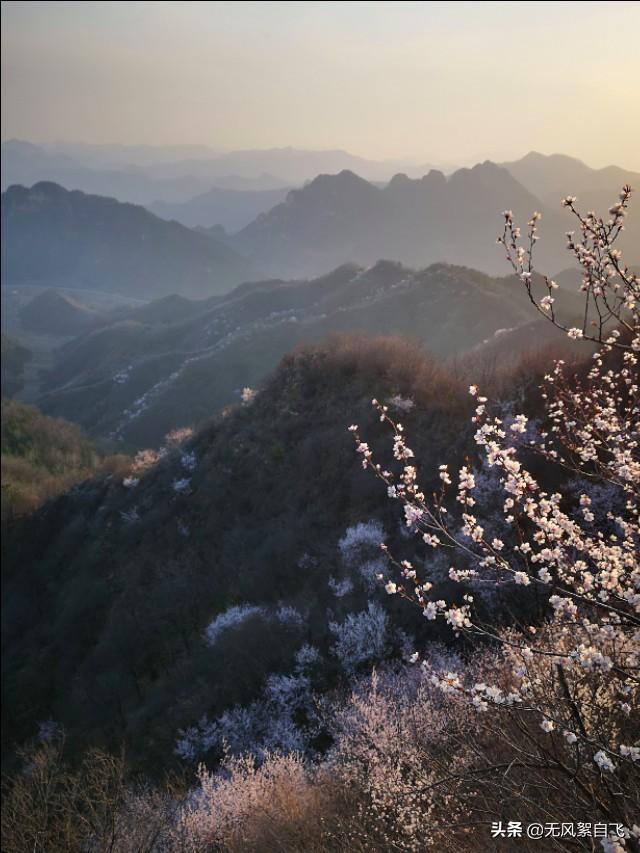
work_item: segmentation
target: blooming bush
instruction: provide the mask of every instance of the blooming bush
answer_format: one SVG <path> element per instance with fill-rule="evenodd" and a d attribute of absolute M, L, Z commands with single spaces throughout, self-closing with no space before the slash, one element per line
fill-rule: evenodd
<path fill-rule="evenodd" d="M 203 767 L 199 770 L 197 787 L 182 810 L 175 835 L 175 848 L 196 853 L 207 850 L 302 850 L 319 851 L 324 849 L 322 820 L 325 813 L 325 803 L 331 799 L 331 788 L 326 780 L 317 780 L 298 754 L 284 755 L 272 754 L 258 767 L 250 757 L 227 759 L 222 773 L 212 774 Z"/>
<path fill-rule="evenodd" d="M 383 657 L 386 649 L 388 640 L 387 623 L 387 616 L 383 608 L 375 602 L 370 602 L 366 610 L 356 613 L 349 613 L 341 623 L 331 622 L 328 627 L 337 639 L 333 647 L 333 652 L 339 660 L 346 672 L 351 673 L 361 664 L 366 661 L 374 661 Z"/>
<path fill-rule="evenodd" d="M 327 759 L 326 765 L 344 785 L 359 793 L 355 802 L 356 820 L 352 820 L 352 844 L 368 850 L 372 841 L 380 849 L 420 851 L 435 842 L 436 837 L 451 834 L 451 828 L 460 814 L 460 805 L 454 786 L 433 789 L 432 785 L 442 774 L 449 775 L 469 763 L 469 750 L 465 749 L 463 733 L 468 737 L 472 732 L 472 719 L 462 702 L 446 703 L 419 671 L 374 673 L 358 681 L 342 706 L 331 710 L 330 721 L 335 744 Z"/>
<path fill-rule="evenodd" d="M 371 590 L 375 587 L 376 577 L 385 567 L 385 561 L 380 554 L 379 544 L 384 535 L 383 526 L 376 519 L 350 526 L 338 542 L 338 549 L 344 566 L 350 571 L 357 572 L 367 588 Z"/>
<path fill-rule="evenodd" d="M 223 632 L 243 624 L 247 619 L 257 617 L 262 617 L 266 616 L 266 610 L 261 606 L 246 604 L 233 606 L 215 617 L 208 626 L 205 633 L 207 642 L 209 645 L 213 646 Z"/>

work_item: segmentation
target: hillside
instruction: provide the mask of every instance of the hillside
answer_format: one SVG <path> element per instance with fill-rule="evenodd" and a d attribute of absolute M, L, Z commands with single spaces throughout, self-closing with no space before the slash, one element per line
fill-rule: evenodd
<path fill-rule="evenodd" d="M 397 653 L 404 640 L 390 625 L 383 644 L 350 661 L 336 657 L 333 632 L 349 613 L 365 613 L 373 597 L 375 614 L 393 613 L 393 624 L 424 639 L 440 639 L 442 630 L 375 588 L 375 572 L 380 570 L 379 540 L 384 537 L 399 555 L 414 547 L 398 524 L 397 508 L 359 463 L 347 426 L 358 422 L 383 460 L 389 452 L 388 434 L 370 405 L 372 396 L 398 406 L 431 489 L 442 457 L 454 466 L 472 446 L 471 403 L 464 375 L 456 378 L 406 342 L 388 338 L 368 341 L 344 336 L 286 357 L 253 399 L 214 419 L 181 444 L 172 439 L 160 455 L 145 453 L 128 479 L 101 476 L 65 495 L 16 528 L 5 544 L 5 689 L 12 703 L 2 731 L 7 743 L 30 736 L 39 720 L 52 719 L 66 728 L 73 749 L 99 744 L 113 748 L 123 741 L 132 764 L 156 771 L 178 760 L 174 751 L 181 731 L 229 712 L 226 731 L 241 744 L 256 736 L 249 723 L 234 706 L 257 702 L 270 675 L 292 674 L 301 647 L 313 646 L 320 656 L 308 672 L 308 689 L 325 690 L 348 674 Z M 528 370 L 484 387 L 507 401 L 516 394 L 527 412 L 535 403 L 536 370 Z M 220 741 L 211 739 L 209 758 L 219 757 Z M 271 732 L 273 749 L 290 729 Z M 271 704 L 274 724 L 284 710 Z"/>
<path fill-rule="evenodd" d="M 171 428 L 197 424 L 230 403 L 237 402 L 242 388 L 257 384 L 287 352 L 301 342 L 318 341 L 333 333 L 355 331 L 371 335 L 400 335 L 419 342 L 428 351 L 443 357 L 468 351 L 490 340 L 497 332 L 521 327 L 536 316 L 513 279 L 493 279 L 471 269 L 436 264 L 420 272 L 383 260 L 367 270 L 349 264 L 324 277 L 305 282 L 274 281 L 240 286 L 225 297 L 192 304 L 193 315 L 173 324 L 149 322 L 154 304 L 128 312 L 120 321 L 68 343 L 60 349 L 53 369 L 47 374 L 40 403 L 46 412 L 78 421 L 93 435 L 110 436 L 137 447 L 157 443 Z M 502 363 L 509 363 L 520 352 L 517 344 Z M 571 307 L 571 293 L 559 295 Z"/>
<path fill-rule="evenodd" d="M 213 718 L 235 704 L 255 700 L 268 674 L 289 672 L 301 644 L 317 645 L 325 659 L 317 685 L 339 676 L 327 623 L 366 606 L 369 582 L 351 559 L 378 551 L 365 534 L 360 547 L 354 526 L 377 517 L 390 534 L 398 529 L 395 509 L 360 467 L 347 426 L 354 419 L 371 431 L 381 430 L 371 409 L 370 397 L 412 396 L 418 408 L 406 418 L 418 437 L 417 447 L 428 464 L 446 451 L 448 458 L 459 457 L 467 443 L 468 394 L 408 344 L 387 339 L 370 342 L 344 339 L 287 357 L 254 401 L 216 419 L 185 444 L 170 446 L 165 456 L 126 485 L 121 478 L 99 477 L 55 501 L 15 530 L 5 544 L 4 648 L 5 652 L 5 744 L 30 736 L 39 720 L 52 719 L 65 726 L 74 747 L 98 743 L 116 745 L 124 738 L 130 760 L 158 768 L 171 761 L 179 729 L 196 724 L 205 712 Z M 257 612 L 211 647 L 202 639 L 205 628 L 217 614 L 247 603 L 274 614 L 271 618 Z M 353 591 L 336 596 L 329 580 L 351 577 Z M 340 551 L 337 544 L 350 527 L 356 551 Z M 389 633 L 389 653 L 398 641 Z"/>
<path fill-rule="evenodd" d="M 53 183 L 39 183 L 30 188 L 12 186 L 2 196 L 2 272 L 3 284 L 27 283 L 79 287 L 129 295 L 153 297 L 176 292 L 186 295 L 201 296 L 223 292 L 241 281 L 254 278 L 252 267 L 233 250 L 212 238 L 193 231 L 177 223 L 160 220 L 142 207 L 120 203 L 114 199 L 68 191 Z"/>

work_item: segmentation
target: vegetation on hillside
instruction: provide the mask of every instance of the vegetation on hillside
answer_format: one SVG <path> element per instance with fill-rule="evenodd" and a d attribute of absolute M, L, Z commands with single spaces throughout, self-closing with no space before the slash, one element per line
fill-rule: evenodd
<path fill-rule="evenodd" d="M 66 421 L 47 417 L 31 406 L 12 400 L 2 400 L 2 520 L 6 521 L 30 513 L 49 499 L 65 492 L 73 485 L 95 475 L 98 470 L 117 469 L 120 462 L 116 456 L 108 460 L 103 459 L 79 427 Z"/>

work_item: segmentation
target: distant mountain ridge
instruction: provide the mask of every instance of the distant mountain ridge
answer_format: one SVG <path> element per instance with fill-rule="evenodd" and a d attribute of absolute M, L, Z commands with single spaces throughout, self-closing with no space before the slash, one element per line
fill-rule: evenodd
<path fill-rule="evenodd" d="M 142 207 L 122 203 L 113 199 L 66 190 L 55 184 L 42 182 L 28 189 L 20 186 L 10 187 L 2 196 L 2 284 L 39 283 L 90 288 L 151 298 L 175 292 L 193 296 L 204 296 L 222 292 L 243 281 L 256 277 L 256 269 L 232 249 L 211 237 L 186 228 L 178 223 L 161 220 Z"/>
<path fill-rule="evenodd" d="M 288 148 L 259 151 L 235 151 L 206 157 L 206 149 L 184 149 L 192 158 L 161 163 L 162 148 L 151 153 L 109 146 L 106 156 L 97 145 L 87 158 L 91 188 L 114 185 L 110 196 L 143 198 L 152 212 L 200 230 L 246 257 L 270 275 L 285 277 L 316 276 L 344 263 L 373 264 L 381 255 L 415 267 L 437 262 L 464 264 L 495 275 L 503 272 L 503 256 L 494 246 L 502 209 L 511 208 L 523 224 L 534 210 L 542 211 L 541 242 L 535 247 L 539 266 L 553 270 L 567 266 L 563 235 L 571 226 L 571 216 L 559 206 L 563 195 L 577 195 L 581 209 L 606 213 L 625 181 L 637 186 L 640 174 L 615 166 L 594 170 L 573 157 L 532 153 L 501 166 L 489 161 L 445 175 L 440 171 L 414 165 L 388 179 L 395 162 L 377 163 L 340 151 L 304 151 Z M 75 161 L 82 146 L 41 148 L 14 140 L 3 144 L 3 174 L 29 174 L 32 167 L 64 177 L 61 183 L 73 186 Z M 633 264 L 640 261 L 640 220 L 635 216 L 621 242 Z M 121 166 L 127 151 L 146 165 Z M 109 168 L 103 173 L 93 167 L 102 162 Z M 283 183 L 300 187 L 287 194 Z M 166 149 L 178 158 L 182 148 Z"/>

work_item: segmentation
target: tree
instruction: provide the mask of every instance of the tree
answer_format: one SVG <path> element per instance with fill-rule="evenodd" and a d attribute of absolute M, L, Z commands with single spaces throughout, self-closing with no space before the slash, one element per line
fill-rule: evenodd
<path fill-rule="evenodd" d="M 568 247 L 582 269 L 583 321 L 581 328 L 570 326 L 555 313 L 556 282 L 544 275 L 545 296 L 536 292 L 533 260 L 539 213 L 530 219 L 524 245 L 511 211 L 505 211 L 503 233 L 497 239 L 537 311 L 571 338 L 598 345 L 590 366 L 569 376 L 564 361 L 556 361 L 541 387 L 545 410 L 540 420 L 495 412 L 475 384 L 470 387 L 476 406 L 473 418 L 479 459 L 466 461 L 454 479 L 445 463 L 437 471 L 442 486 L 429 496 L 420 487 L 414 454 L 406 441 L 403 425 L 392 419 L 386 404 L 372 401 L 381 421 L 391 428 L 396 471 L 384 470 L 354 424 L 351 428 L 363 465 L 384 483 L 390 497 L 402 504 L 407 527 L 430 548 L 450 555 L 449 578 L 462 588 L 456 602 L 436 599 L 428 570 L 387 553 L 394 573 L 382 579 L 387 591 L 419 606 L 428 620 L 446 620 L 456 636 L 464 636 L 493 650 L 494 660 L 484 680 L 476 680 L 463 669 L 431 675 L 433 681 L 443 692 L 465 698 L 482 716 L 476 766 L 442 780 L 456 787 L 472 810 L 509 802 L 525 817 L 559 822 L 591 820 L 607 826 L 601 845 L 607 850 L 639 850 L 640 829 L 635 823 L 640 808 L 638 700 L 640 696 L 640 408 L 638 361 L 640 350 L 639 280 L 615 245 L 623 228 L 632 189 L 625 185 L 607 219 L 579 212 L 572 196 L 563 201 L 579 222 L 579 234 L 567 233 Z M 545 619 L 499 628 L 480 619 L 474 599 L 485 586 L 523 592 L 536 588 L 545 605 Z M 500 495 L 500 505 L 483 505 L 480 484 L 491 476 Z"/>

